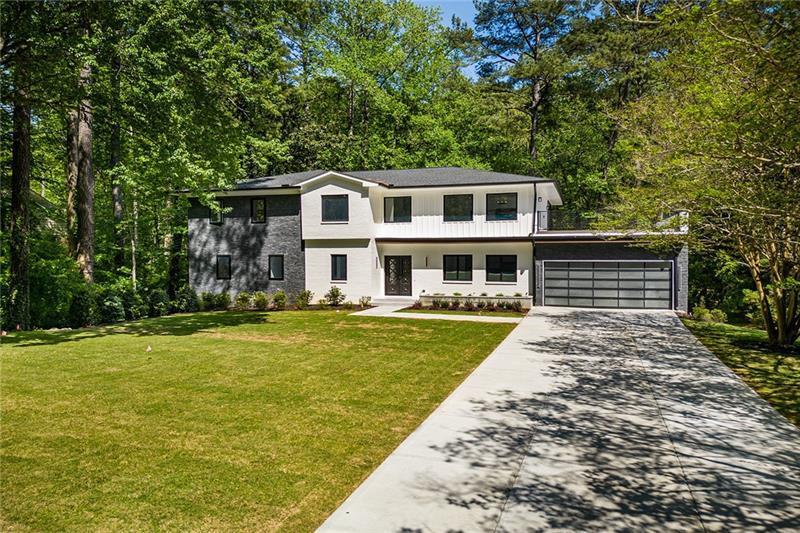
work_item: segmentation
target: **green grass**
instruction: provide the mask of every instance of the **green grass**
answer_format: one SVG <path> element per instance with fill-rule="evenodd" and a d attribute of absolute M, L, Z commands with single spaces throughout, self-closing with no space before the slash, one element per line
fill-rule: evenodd
<path fill-rule="evenodd" d="M 402 309 L 396 312 L 415 313 L 448 314 L 455 315 L 489 316 L 521 318 L 525 316 L 526 312 L 519 312 L 505 310 L 499 311 L 483 311 L 449 310 L 424 308 L 420 309 L 414 309 L 410 307 Z"/>
<path fill-rule="evenodd" d="M 5 530 L 313 530 L 414 429 L 512 329 L 514 324 L 485 324 L 347 316 L 343 311 L 268 313 L 246 312 L 201 313 L 145 320 L 126 325 L 70 331 L 20 333 L 3 338 L 1 355 L 2 473 L 0 481 L 0 529 Z"/>
<path fill-rule="evenodd" d="M 685 319 L 684 323 L 696 336 L 707 347 L 761 396 L 796 425 L 800 426 L 800 344 L 789 350 L 777 350 L 768 345 L 766 333 L 762 330 L 746 327 L 696 321 Z"/>

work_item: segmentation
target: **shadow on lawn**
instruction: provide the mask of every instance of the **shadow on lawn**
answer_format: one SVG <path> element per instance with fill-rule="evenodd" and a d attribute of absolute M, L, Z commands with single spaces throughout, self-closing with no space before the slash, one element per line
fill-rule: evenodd
<path fill-rule="evenodd" d="M 141 320 L 133 322 L 68 330 L 37 331 L 14 333 L 2 338 L 2 344 L 19 348 L 48 345 L 53 345 L 121 334 L 141 336 L 156 336 L 161 335 L 180 336 L 191 335 L 198 332 L 225 327 L 249 324 L 263 324 L 269 322 L 269 312 L 259 312 L 221 311 L 189 314 L 179 314 Z"/>
<path fill-rule="evenodd" d="M 447 461 L 471 464 L 469 477 L 458 482 L 421 475 L 408 490 L 421 502 L 440 501 L 441 505 L 475 509 L 482 517 L 480 529 L 507 531 L 534 531 L 550 529 L 589 530 L 705 529 L 788 530 L 800 527 L 800 432 L 754 394 L 696 342 L 675 317 L 640 313 L 604 313 L 576 311 L 547 319 L 567 333 L 527 345 L 532 357 L 557 360 L 542 371 L 555 383 L 548 393 L 522 393 L 510 390 L 487 393 L 473 403 L 473 413 L 483 421 L 477 428 L 464 431 L 443 445 L 432 447 Z M 499 471 L 510 472 L 505 478 L 491 475 Z M 408 523 L 407 531 L 414 531 L 417 525 Z"/>

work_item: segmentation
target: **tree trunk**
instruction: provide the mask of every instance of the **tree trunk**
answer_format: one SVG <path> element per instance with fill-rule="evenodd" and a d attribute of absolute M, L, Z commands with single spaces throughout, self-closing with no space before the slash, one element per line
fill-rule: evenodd
<path fill-rule="evenodd" d="M 348 90 L 348 136 L 352 138 L 354 131 L 355 97 L 355 91 L 353 83 L 350 83 Z"/>
<path fill-rule="evenodd" d="M 91 66 L 87 64 L 80 69 L 80 84 L 82 95 L 82 100 L 79 108 L 78 129 L 78 178 L 76 210 L 78 223 L 77 260 L 80 271 L 88 283 L 93 283 L 94 253 L 94 218 L 93 214 L 94 200 L 94 180 L 92 155 L 93 113 L 91 100 L 86 93 L 91 79 Z"/>
<path fill-rule="evenodd" d="M 132 216 L 133 220 L 131 240 L 131 277 L 132 287 L 134 291 L 137 289 L 137 255 L 138 227 L 138 202 L 134 191 L 132 206 Z"/>
<path fill-rule="evenodd" d="M 113 237 L 115 245 L 114 256 L 114 264 L 117 269 L 124 265 L 124 254 L 126 245 L 124 233 L 121 228 L 124 212 L 124 206 L 123 189 L 118 176 L 118 168 L 121 158 L 121 135 L 119 111 L 120 99 L 120 57 L 115 54 L 112 63 L 112 82 L 111 115 L 112 119 L 110 137 L 110 166 L 113 220 Z"/>
<path fill-rule="evenodd" d="M 75 209 L 77 191 L 78 169 L 78 119 L 79 113 L 77 108 L 69 111 L 67 118 L 67 144 L 66 191 L 66 223 L 68 252 L 71 259 L 76 259 L 77 239 L 77 217 Z"/>
<path fill-rule="evenodd" d="M 542 89 L 541 84 L 541 80 L 536 79 L 531 88 L 530 113 L 529 149 L 530 158 L 534 162 L 537 158 L 537 143 L 536 138 L 538 133 L 539 115 L 539 109 L 541 101 L 541 93 Z"/>
<path fill-rule="evenodd" d="M 170 300 L 176 299 L 177 293 L 180 287 L 181 281 L 181 256 L 183 245 L 183 232 L 177 232 L 173 234 L 171 241 L 170 261 L 167 290 Z"/>
<path fill-rule="evenodd" d="M 31 113 L 30 104 L 27 97 L 28 83 L 26 54 L 21 53 L 16 61 L 15 76 L 15 96 L 13 106 L 12 171 L 11 186 L 10 255 L 10 277 L 9 281 L 10 293 L 9 323 L 19 329 L 30 329 L 30 286 L 29 273 L 30 193 L 31 159 Z"/>

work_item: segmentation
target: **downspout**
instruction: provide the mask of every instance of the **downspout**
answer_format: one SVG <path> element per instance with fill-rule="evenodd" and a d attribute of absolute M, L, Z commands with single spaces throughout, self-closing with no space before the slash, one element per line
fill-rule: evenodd
<path fill-rule="evenodd" d="M 538 271 L 536 267 L 535 252 L 535 239 L 538 223 L 538 210 L 537 212 L 538 201 L 537 184 L 534 182 L 533 228 L 533 232 L 531 235 L 532 250 L 531 248 L 532 260 L 532 272 L 533 276 L 531 281 L 532 285 L 532 305 L 536 307 L 538 298 L 537 289 Z"/>

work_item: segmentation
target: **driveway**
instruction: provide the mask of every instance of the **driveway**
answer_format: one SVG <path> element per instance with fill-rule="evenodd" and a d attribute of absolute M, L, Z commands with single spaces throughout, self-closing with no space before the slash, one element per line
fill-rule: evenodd
<path fill-rule="evenodd" d="M 352 532 L 604 530 L 800 530 L 800 431 L 769 406 L 693 338 L 672 313 L 539 308 L 529 315 L 438 409 L 386 459 L 319 529 L 328 532 Z"/>

